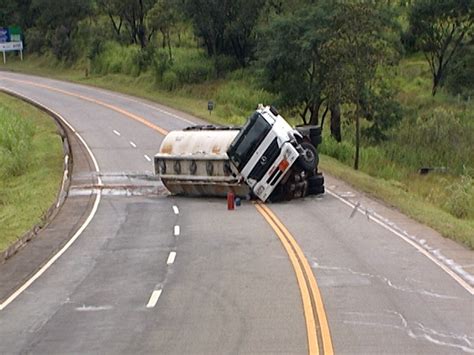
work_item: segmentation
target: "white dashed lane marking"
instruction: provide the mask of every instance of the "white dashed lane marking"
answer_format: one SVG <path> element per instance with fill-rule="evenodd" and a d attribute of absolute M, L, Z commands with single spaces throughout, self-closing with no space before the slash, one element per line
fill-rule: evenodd
<path fill-rule="evenodd" d="M 117 136 L 121 136 L 121 133 L 119 131 L 115 130 L 113 130 L 113 133 L 117 135 Z"/>
<path fill-rule="evenodd" d="M 145 154 L 144 156 L 147 161 L 151 162 L 151 158 L 147 155 Z"/>
<path fill-rule="evenodd" d="M 175 205 L 174 204 L 173 209 L 174 212 L 177 216 L 179 214 L 179 210 L 177 206 Z"/>
<path fill-rule="evenodd" d="M 132 141 L 129 142 L 132 147 L 136 148 L 138 146 Z"/>
<path fill-rule="evenodd" d="M 179 236 L 180 234 L 180 227 L 179 225 L 175 225 L 174 228 L 174 236 Z"/>
<path fill-rule="evenodd" d="M 162 291 L 161 289 L 159 290 L 154 290 L 151 295 L 149 300 L 146 306 L 146 308 L 154 308 L 156 305 L 160 296 L 161 296 Z"/>
<path fill-rule="evenodd" d="M 176 256 L 176 252 L 172 251 L 174 252 L 170 252 L 169 257 L 168 255 L 167 265 L 170 265 L 174 263 Z"/>

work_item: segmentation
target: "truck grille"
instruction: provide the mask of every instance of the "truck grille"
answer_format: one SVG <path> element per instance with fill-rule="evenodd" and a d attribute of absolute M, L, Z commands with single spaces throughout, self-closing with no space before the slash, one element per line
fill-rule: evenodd
<path fill-rule="evenodd" d="M 276 159 L 279 155 L 280 151 L 276 137 L 266 150 L 250 173 L 249 178 L 257 180 L 257 181 L 261 180 L 267 171 L 273 164 Z"/>

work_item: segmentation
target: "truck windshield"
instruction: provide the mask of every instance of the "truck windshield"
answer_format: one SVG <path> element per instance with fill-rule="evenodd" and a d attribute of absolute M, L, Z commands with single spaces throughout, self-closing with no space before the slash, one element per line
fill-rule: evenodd
<path fill-rule="evenodd" d="M 271 129 L 270 124 L 256 111 L 252 116 L 250 116 L 246 123 L 231 144 L 227 152 L 227 153 L 233 164 L 234 164 L 240 172 L 250 159 L 256 149 L 266 136 Z"/>

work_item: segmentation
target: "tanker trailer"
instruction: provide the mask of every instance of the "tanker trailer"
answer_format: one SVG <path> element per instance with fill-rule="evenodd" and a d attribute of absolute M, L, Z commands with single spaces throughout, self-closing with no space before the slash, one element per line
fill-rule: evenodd
<path fill-rule="evenodd" d="M 304 126 L 292 128 L 273 107 L 259 105 L 258 109 L 250 116 L 242 128 L 222 128 L 211 126 L 200 126 L 190 127 L 183 130 L 170 132 L 162 142 L 159 153 L 154 158 L 155 172 L 161 179 L 166 188 L 172 193 L 193 196 L 224 196 L 230 191 L 239 196 L 252 196 L 264 201 L 286 200 L 324 192 L 324 177 L 317 171 L 318 160 L 317 147 L 321 140 L 321 129 L 315 126 Z"/>

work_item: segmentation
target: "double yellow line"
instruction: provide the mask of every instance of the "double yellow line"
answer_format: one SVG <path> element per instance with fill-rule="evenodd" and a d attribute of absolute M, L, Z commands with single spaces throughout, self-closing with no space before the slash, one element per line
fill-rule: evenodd
<path fill-rule="evenodd" d="M 301 294 L 305 318 L 308 342 L 308 349 L 310 354 L 322 354 L 329 355 L 333 354 L 333 347 L 328 324 L 321 296 L 313 273 L 301 249 L 294 238 L 284 225 L 268 207 L 260 202 L 255 205 L 259 212 L 265 219 L 276 233 L 287 253 L 294 269 Z M 1 79 L 19 82 L 29 85 L 42 88 L 93 103 L 112 110 L 141 123 L 163 135 L 167 135 L 168 131 L 150 122 L 144 118 L 122 109 L 118 107 L 93 98 L 71 92 L 46 85 L 24 80 L 5 78 Z"/>
<path fill-rule="evenodd" d="M 256 203 L 255 207 L 276 233 L 288 255 L 295 272 L 302 299 L 307 332 L 309 354 L 333 354 L 333 347 L 327 319 L 324 308 L 320 292 L 313 273 L 309 264 L 300 247 L 294 238 L 288 230 L 272 211 L 265 205 L 261 203 Z"/>

